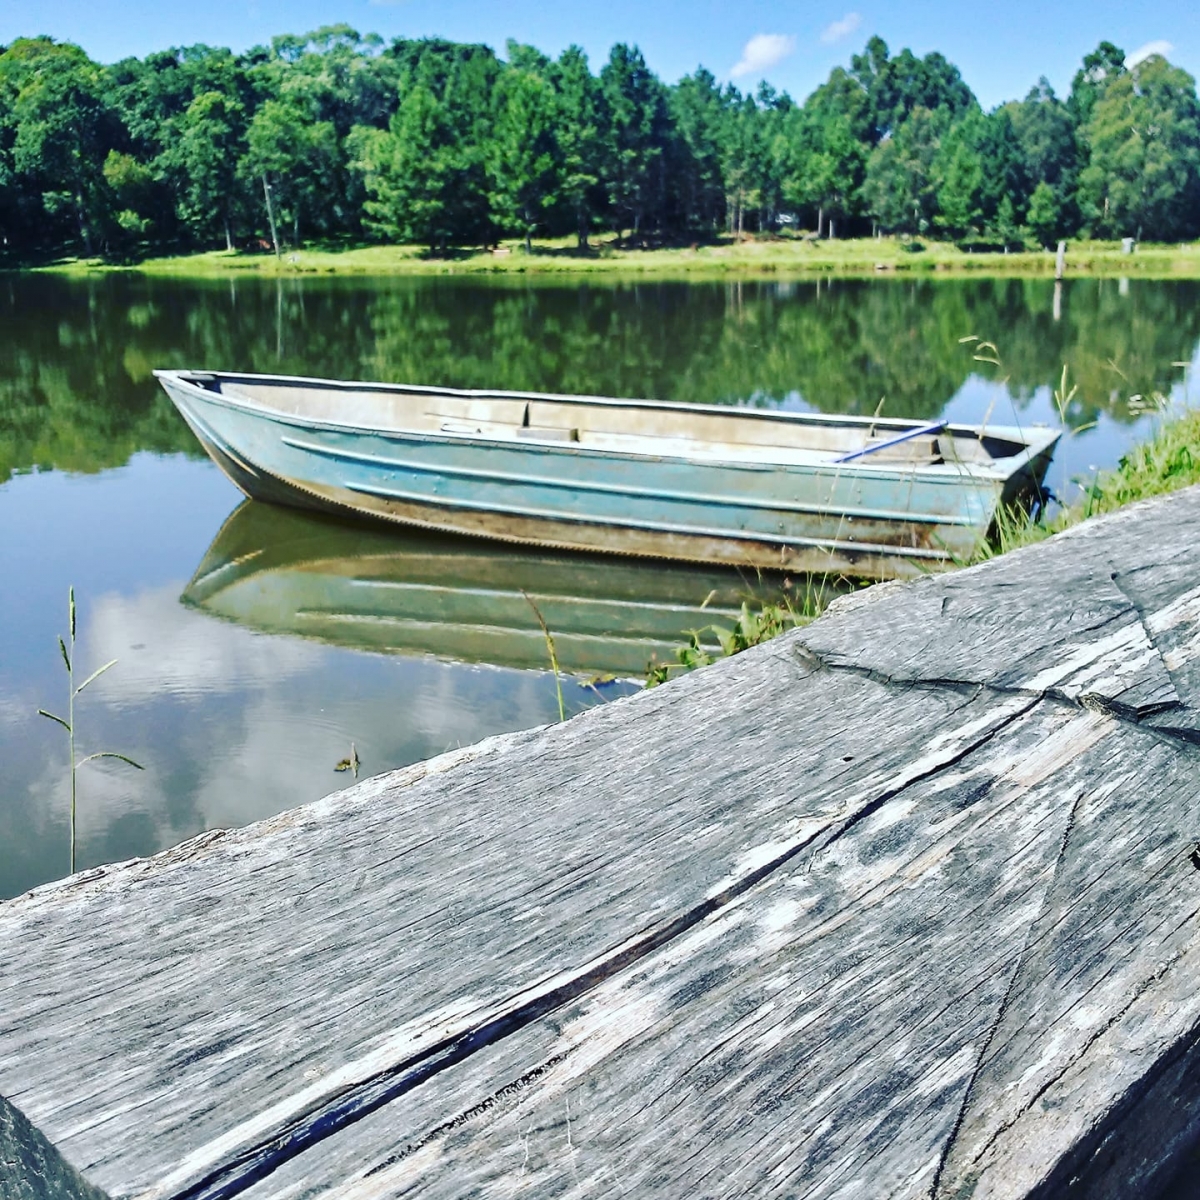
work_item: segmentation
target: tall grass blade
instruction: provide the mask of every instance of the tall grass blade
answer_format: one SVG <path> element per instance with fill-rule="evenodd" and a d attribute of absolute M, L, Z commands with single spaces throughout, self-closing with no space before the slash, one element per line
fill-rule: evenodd
<path fill-rule="evenodd" d="M 559 667 L 554 640 L 549 628 L 538 607 L 528 593 L 521 589 L 522 594 L 532 609 L 544 636 L 555 680 L 556 691 L 560 722 L 565 721 L 565 707 Z"/>
<path fill-rule="evenodd" d="M 41 715 L 56 722 L 62 726 L 70 733 L 72 728 L 65 720 L 43 709 L 37 709 L 38 715 Z"/>
<path fill-rule="evenodd" d="M 77 818 L 77 776 L 79 767 L 98 758 L 115 758 L 139 770 L 145 770 L 140 764 L 123 754 L 107 751 L 93 753 L 80 760 L 76 758 L 75 711 L 75 700 L 87 686 L 113 666 L 117 660 L 112 660 L 95 671 L 76 688 L 73 664 L 76 654 L 77 609 L 73 584 L 68 591 L 68 615 L 70 650 L 61 635 L 57 638 L 59 649 L 68 674 L 68 718 L 64 719 L 43 709 L 37 709 L 38 714 L 57 723 L 66 730 L 68 737 L 70 780 L 70 872 L 76 872 Z"/>
<path fill-rule="evenodd" d="M 93 753 L 80 760 L 76 766 L 81 766 L 88 762 L 102 758 L 115 758 L 139 770 L 144 770 L 143 766 L 127 756 L 117 752 L 105 751 Z"/>
<path fill-rule="evenodd" d="M 88 685 L 114 665 L 118 660 L 114 659 L 105 664 L 92 673 L 86 680 L 75 689 L 76 696 L 83 691 Z"/>

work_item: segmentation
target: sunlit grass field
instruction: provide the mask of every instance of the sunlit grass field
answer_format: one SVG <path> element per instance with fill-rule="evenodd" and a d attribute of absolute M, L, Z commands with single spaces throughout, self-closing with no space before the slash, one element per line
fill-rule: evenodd
<path fill-rule="evenodd" d="M 580 251 L 573 238 L 535 240 L 529 253 L 520 240 L 504 240 L 496 250 L 464 249 L 435 257 L 419 246 L 367 245 L 352 247 L 307 246 L 299 251 L 284 251 L 278 259 L 271 252 L 213 251 L 173 257 L 154 257 L 118 264 L 99 259 L 65 259 L 38 269 L 71 273 L 121 270 L 186 277 L 223 275 L 229 273 L 375 275 L 515 274 L 685 277 L 726 274 L 801 277 L 821 274 L 858 277 L 895 274 L 952 274 L 1046 276 L 1054 272 L 1055 258 L 1053 251 L 971 253 L 948 243 L 878 238 L 815 241 L 796 236 L 723 238 L 709 243 L 654 249 L 633 248 L 610 237 L 596 237 L 589 248 Z M 1121 243 L 1084 241 L 1069 244 L 1066 277 L 1099 275 L 1156 278 L 1200 278 L 1200 243 L 1173 245 L 1142 244 L 1131 254 L 1122 253 Z"/>

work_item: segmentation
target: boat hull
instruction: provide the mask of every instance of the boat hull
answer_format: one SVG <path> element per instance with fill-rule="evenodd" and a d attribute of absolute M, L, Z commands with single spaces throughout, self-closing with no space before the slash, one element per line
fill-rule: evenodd
<path fill-rule="evenodd" d="M 356 517 L 366 517 L 451 534 L 559 549 L 641 556 L 750 568 L 882 578 L 913 576 L 955 564 L 971 554 L 1000 504 L 1036 490 L 1049 462 L 1054 441 L 1025 457 L 1007 476 L 963 471 L 921 472 L 864 464 L 699 461 L 671 455 L 625 455 L 595 451 L 571 444 L 518 444 L 460 435 L 442 436 L 354 426 L 258 409 L 196 385 L 174 373 L 162 374 L 164 387 L 210 455 L 241 490 L 252 498 Z"/>

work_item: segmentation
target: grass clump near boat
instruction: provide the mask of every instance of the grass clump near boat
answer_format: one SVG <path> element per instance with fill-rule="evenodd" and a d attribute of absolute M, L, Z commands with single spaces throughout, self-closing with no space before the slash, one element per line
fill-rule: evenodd
<path fill-rule="evenodd" d="M 972 561 L 980 561 L 1044 539 L 1092 517 L 1115 511 L 1138 501 L 1166 494 L 1200 482 L 1200 409 L 1190 409 L 1163 420 L 1151 438 L 1133 447 L 1113 470 L 1100 472 L 1085 486 L 1081 499 L 1049 516 L 1000 512 L 992 535 Z"/>
<path fill-rule="evenodd" d="M 1094 496 L 1089 497 L 1090 510 L 1087 515 L 1113 511 L 1135 501 L 1171 492 L 1200 481 L 1200 410 L 1190 410 L 1163 423 L 1153 438 L 1136 446 L 1122 459 L 1118 469 L 1100 476 L 1093 488 Z"/>
<path fill-rule="evenodd" d="M 782 603 L 766 603 L 757 611 L 752 610 L 748 602 L 743 602 L 739 619 L 732 629 L 714 625 L 689 632 L 687 643 L 678 649 L 674 663 L 652 663 L 648 665 L 646 681 L 651 688 L 665 682 L 675 674 L 692 670 L 758 645 L 814 618 L 800 613 L 785 599 Z"/>
<path fill-rule="evenodd" d="M 844 593 L 850 585 L 841 580 L 806 581 L 802 589 L 797 589 L 790 579 L 784 579 L 778 599 L 761 600 L 752 606 L 749 600 L 743 601 L 738 621 L 731 627 L 714 624 L 690 631 L 687 642 L 676 651 L 675 662 L 650 662 L 646 674 L 646 686 L 656 686 L 679 674 L 703 666 L 761 644 L 789 630 L 809 623 L 817 618 L 834 596 Z"/>

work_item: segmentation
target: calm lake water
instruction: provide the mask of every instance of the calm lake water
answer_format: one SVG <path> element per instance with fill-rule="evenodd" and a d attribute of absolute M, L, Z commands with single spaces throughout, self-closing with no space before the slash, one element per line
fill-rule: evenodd
<path fill-rule="evenodd" d="M 110 277 L 94 281 L 0 276 L 0 897 L 66 874 L 68 866 L 68 775 L 65 736 L 35 710 L 65 711 L 67 682 L 54 639 L 65 631 L 68 584 L 78 591 L 80 671 L 117 657 L 119 663 L 81 697 L 77 717 L 81 750 L 118 749 L 145 764 L 145 772 L 101 762 L 80 771 L 79 866 L 149 854 L 206 828 L 242 824 L 317 797 L 349 781 L 333 769 L 354 744 L 369 775 L 501 732 L 558 719 L 558 696 L 526 590 L 556 632 L 569 712 L 628 692 L 651 654 L 667 655 L 688 629 L 736 607 L 748 584 L 710 572 L 517 553 L 351 527 L 247 504 L 204 457 L 150 374 L 154 366 L 218 368 L 871 413 L 974 421 L 1058 423 L 1050 392 L 1066 362 L 1079 389 L 1049 482 L 1062 493 L 1148 432 L 1155 395 L 1183 404 L 1200 342 L 1200 284 L 1075 280 L 1056 302 L 1052 282 L 996 281 L 532 285 L 523 281 L 295 279 L 192 282 Z M 1002 366 L 980 363 L 960 339 L 973 335 L 995 342 Z"/>

